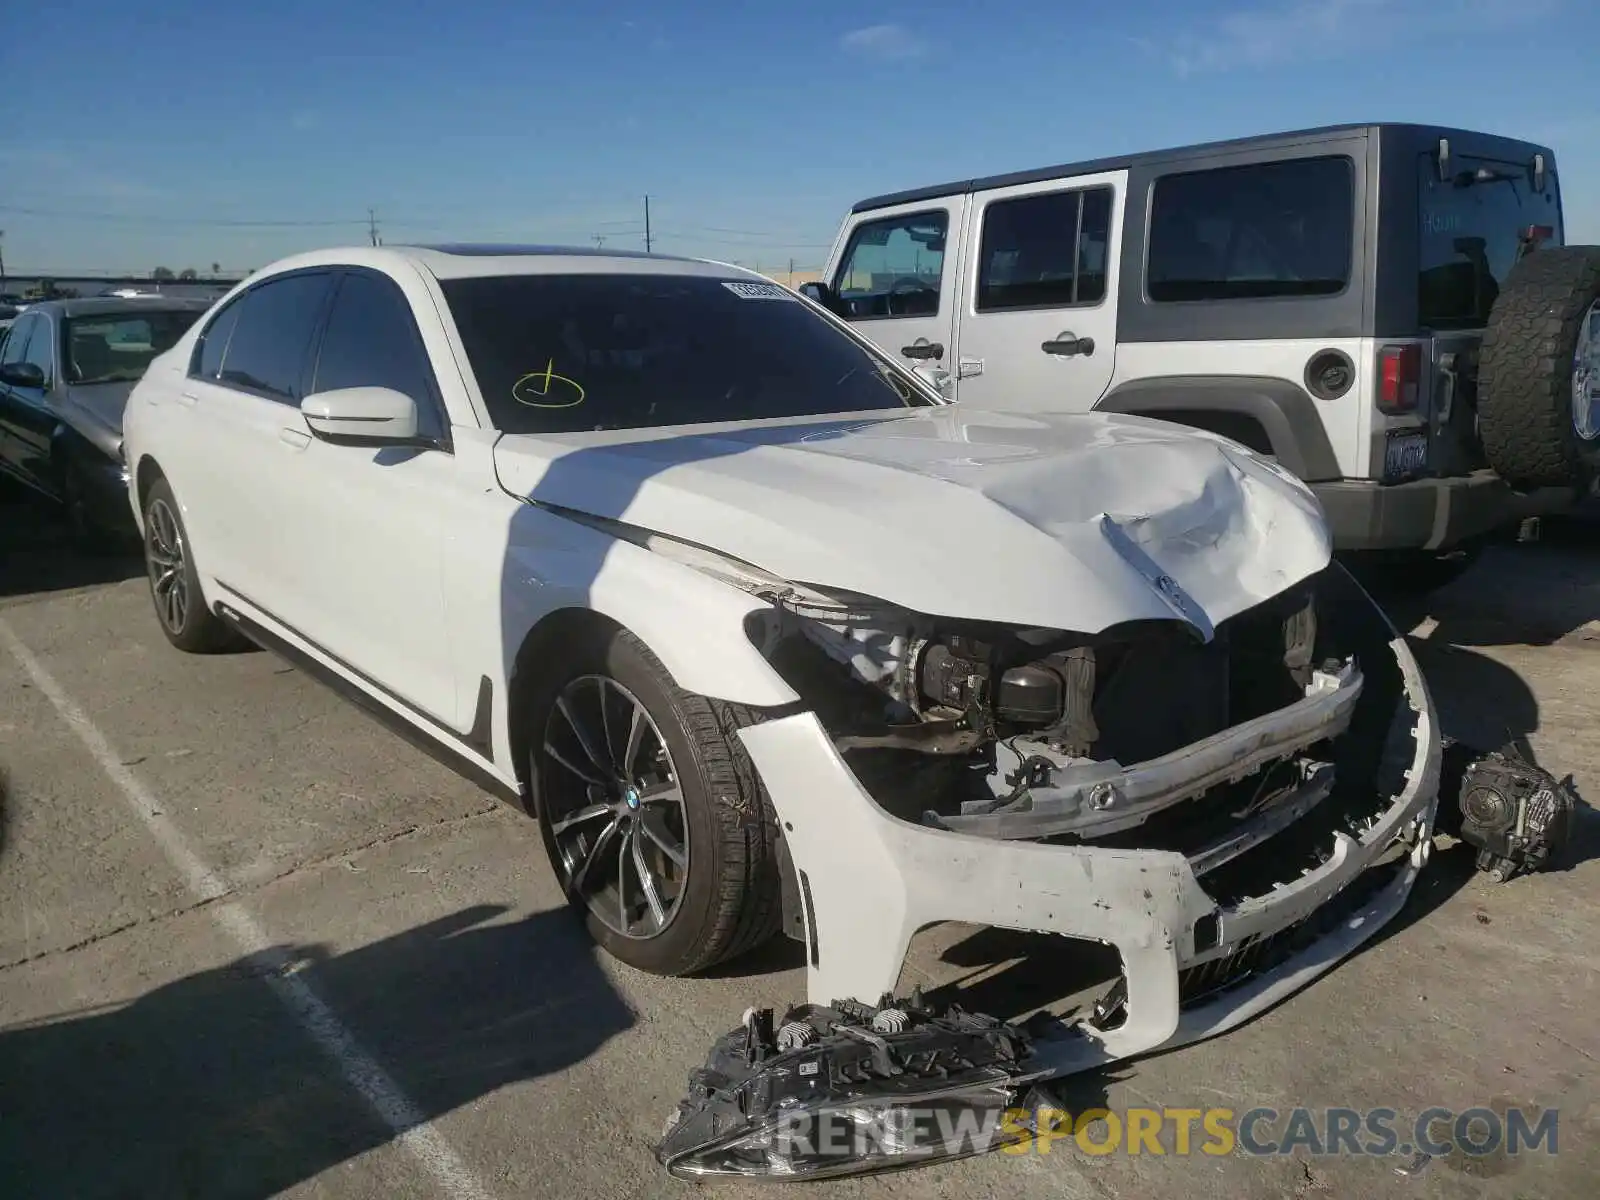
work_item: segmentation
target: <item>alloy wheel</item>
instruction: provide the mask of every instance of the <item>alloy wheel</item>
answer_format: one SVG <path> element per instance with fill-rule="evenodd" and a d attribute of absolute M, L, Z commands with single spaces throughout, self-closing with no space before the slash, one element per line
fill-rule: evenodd
<path fill-rule="evenodd" d="M 629 939 L 649 939 L 664 931 L 678 912 L 685 894 L 690 846 L 681 782 L 663 736 L 641 701 L 619 682 L 604 675 L 585 675 L 572 679 L 560 692 L 549 714 L 543 734 L 543 751 L 548 764 L 544 801 L 563 886 L 606 927 Z"/>
<path fill-rule="evenodd" d="M 1590 305 L 1581 322 L 1574 354 L 1572 377 L 1572 416 L 1575 433 L 1586 442 L 1600 437 L 1600 300 Z"/>
<path fill-rule="evenodd" d="M 170 633 L 181 634 L 187 620 L 190 600 L 184 539 L 176 518 L 164 499 L 157 499 L 151 505 L 147 515 L 145 545 L 148 572 L 158 615 Z"/>

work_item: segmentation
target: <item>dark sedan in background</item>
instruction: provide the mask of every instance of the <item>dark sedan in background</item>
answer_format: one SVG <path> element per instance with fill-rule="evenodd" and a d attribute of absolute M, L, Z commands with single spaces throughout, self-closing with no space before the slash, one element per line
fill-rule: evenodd
<path fill-rule="evenodd" d="M 123 410 L 130 391 L 156 355 L 168 349 L 211 306 L 208 300 L 154 296 L 146 297 L 72 299 L 31 304 L 17 315 L 0 344 L 0 471 L 65 507 L 76 535 L 87 544 L 104 544 L 134 530 L 121 451 Z"/>

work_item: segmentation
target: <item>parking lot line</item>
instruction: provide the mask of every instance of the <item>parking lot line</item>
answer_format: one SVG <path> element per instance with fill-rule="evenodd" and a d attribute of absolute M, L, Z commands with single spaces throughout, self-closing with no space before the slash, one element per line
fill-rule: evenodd
<path fill-rule="evenodd" d="M 233 889 L 196 854 L 181 831 L 164 815 L 161 805 L 128 768 L 111 744 L 16 634 L 4 617 L 0 617 L 0 637 L 10 654 L 88 750 L 138 820 L 149 831 L 197 901 L 210 902 L 213 918 L 245 954 L 261 966 L 263 980 L 308 1036 L 334 1061 L 344 1078 L 451 1200 L 489 1200 L 490 1194 L 450 1144 L 421 1114 L 421 1110 L 396 1084 L 382 1066 L 363 1049 L 352 1032 L 306 980 L 296 973 L 297 964 L 271 941 L 266 932 L 241 904 L 224 899 Z"/>

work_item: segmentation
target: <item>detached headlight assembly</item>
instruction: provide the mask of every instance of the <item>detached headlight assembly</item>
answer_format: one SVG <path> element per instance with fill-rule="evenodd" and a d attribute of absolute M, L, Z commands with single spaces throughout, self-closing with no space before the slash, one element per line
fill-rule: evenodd
<path fill-rule="evenodd" d="M 705 1066 L 691 1073 L 688 1094 L 670 1117 L 655 1154 L 672 1175 L 680 1178 L 741 1177 L 816 1179 L 872 1172 L 984 1153 L 1033 1136 L 1033 1127 L 1014 1107 L 1022 1087 L 1047 1073 L 1027 1070 L 1030 1045 L 1021 1030 L 994 1018 L 954 1008 L 933 1013 L 915 993 L 909 1001 L 881 1000 L 878 1006 L 836 1001 L 832 1006 L 799 1006 L 775 1023 L 772 1010 L 749 1010 L 742 1025 L 715 1041 Z"/>

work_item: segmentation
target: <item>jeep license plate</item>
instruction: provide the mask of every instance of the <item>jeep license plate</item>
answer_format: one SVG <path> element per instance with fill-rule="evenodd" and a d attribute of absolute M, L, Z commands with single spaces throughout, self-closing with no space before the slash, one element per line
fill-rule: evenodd
<path fill-rule="evenodd" d="M 1426 432 L 1406 432 L 1402 433 L 1390 433 L 1387 437 L 1385 452 L 1384 478 L 1390 480 L 1403 479 L 1420 473 L 1426 469 L 1428 453 L 1428 436 Z"/>

